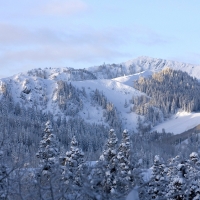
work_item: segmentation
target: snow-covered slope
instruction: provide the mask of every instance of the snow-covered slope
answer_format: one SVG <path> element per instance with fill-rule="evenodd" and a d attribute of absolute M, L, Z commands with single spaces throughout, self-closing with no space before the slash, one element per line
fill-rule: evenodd
<path fill-rule="evenodd" d="M 129 86 L 133 87 L 134 81 L 139 79 L 140 77 L 144 77 L 146 78 L 152 75 L 153 73 L 153 71 L 149 70 L 147 71 L 145 71 L 130 75 L 126 76 L 118 77 L 111 80 L 116 81 Z"/>
<path fill-rule="evenodd" d="M 51 68 L 39 69 L 41 68 L 31 70 L 23 74 L 25 75 L 44 78 L 44 79 L 59 80 L 61 79 L 67 81 L 79 81 L 83 80 L 104 79 L 109 79 L 136 74 L 138 75 L 133 76 L 136 78 L 142 74 L 139 73 L 143 72 L 143 76 L 147 76 L 155 72 L 160 71 L 164 68 L 168 67 L 177 70 L 181 70 L 187 72 L 191 76 L 200 79 L 200 65 L 195 65 L 184 63 L 162 59 L 153 58 L 147 57 L 142 56 L 132 60 L 118 64 L 106 64 L 98 66 L 90 67 L 85 69 L 61 68 Z"/>
<path fill-rule="evenodd" d="M 145 71 L 150 71 L 154 72 L 159 71 L 166 67 L 169 67 L 176 70 L 181 70 L 186 72 L 191 76 L 195 77 L 200 80 L 200 65 L 195 65 L 184 63 L 162 59 L 152 58 L 143 56 L 120 64 L 106 64 L 99 66 L 92 67 L 88 68 L 88 71 L 92 72 L 96 77 L 101 78 L 114 78 L 126 75 L 126 76 Z"/>
<path fill-rule="evenodd" d="M 189 113 L 185 112 L 181 111 L 183 112 L 179 112 L 170 118 L 170 119 L 155 127 L 154 126 L 154 130 L 157 130 L 158 132 L 162 132 L 162 129 L 165 129 L 166 132 L 170 132 L 175 134 L 179 134 L 190 129 L 191 129 L 196 126 L 200 124 L 200 113 Z"/>
<path fill-rule="evenodd" d="M 135 130 L 138 115 L 132 112 L 130 112 L 130 103 L 128 103 L 130 99 L 134 96 L 138 96 L 144 94 L 133 88 L 121 83 L 113 80 L 109 80 L 103 79 L 105 80 L 94 80 L 80 81 L 72 82 L 73 85 L 80 89 L 85 86 L 85 89 L 88 95 L 89 95 L 90 92 L 96 90 L 94 89 L 98 89 L 103 92 L 104 96 L 105 95 L 109 101 L 113 103 L 119 112 L 119 115 L 123 123 L 123 127 L 129 129 L 133 129 Z M 88 113 L 88 111 L 90 115 L 90 119 L 96 120 L 96 119 L 100 120 L 98 116 L 99 110 L 98 110 L 91 108 L 91 105 L 86 102 L 83 104 L 86 105 L 83 111 L 83 113 Z M 127 101 L 127 107 L 124 107 L 125 101 Z"/>
<path fill-rule="evenodd" d="M 142 95 L 142 93 L 133 88 L 133 82 L 142 76 L 147 77 L 153 73 L 161 70 L 166 67 L 186 71 L 190 75 L 200 79 L 200 66 L 159 59 L 157 59 L 146 57 L 139 57 L 139 58 L 126 62 L 120 64 L 104 65 L 96 67 L 92 67 L 87 69 L 57 68 L 34 69 L 30 71 L 6 78 L 0 80 L 0 98 L 4 93 L 9 92 L 15 103 L 19 103 L 21 106 L 28 107 L 36 107 L 43 112 L 51 112 L 56 117 L 60 115 L 68 117 L 59 107 L 58 102 L 61 101 L 56 95 L 58 91 L 58 81 L 65 81 L 75 87 L 80 94 L 77 95 L 83 105 L 79 111 L 76 114 L 88 122 L 108 125 L 104 119 L 104 112 L 102 107 L 98 105 L 94 105 L 92 101 L 91 94 L 97 89 L 105 95 L 109 102 L 113 103 L 116 108 L 121 121 L 124 128 L 135 129 L 138 115 L 130 111 L 133 105 L 129 101 L 134 97 Z M 197 125 L 200 115 L 199 113 L 183 114 L 179 113 L 167 121 L 154 128 L 160 131 L 164 128 L 168 131 L 171 132 L 179 133 Z M 72 103 L 71 103 L 72 108 L 78 106 Z M 80 91 L 84 91 L 86 95 L 85 97 Z M 181 124 L 178 127 L 177 124 Z"/>
<path fill-rule="evenodd" d="M 96 80 L 75 81 L 67 82 L 69 83 L 80 91 L 84 90 L 86 92 L 86 96 L 80 95 L 81 100 L 83 104 L 83 108 L 75 115 L 81 117 L 88 122 L 91 123 L 103 124 L 108 125 L 104 120 L 103 111 L 102 107 L 97 105 L 93 105 L 91 97 L 91 93 L 97 89 L 104 94 L 108 101 L 112 103 L 117 108 L 118 114 L 122 122 L 123 127 L 131 130 L 135 129 L 137 121 L 137 115 L 130 111 L 130 106 L 132 106 L 129 102 L 132 98 L 134 96 L 142 95 L 142 93 L 129 86 L 114 80 L 104 79 L 94 79 Z M 58 115 L 65 116 L 65 115 L 58 105 L 58 100 L 55 94 L 58 88 L 58 81 L 66 81 L 66 74 L 59 73 L 59 75 L 55 79 L 54 73 L 50 73 L 44 78 L 34 74 L 19 74 L 12 77 L 6 78 L 0 80 L 0 96 L 3 96 L 5 86 L 9 92 L 14 100 L 15 103 L 19 103 L 21 106 L 30 107 L 36 106 L 40 110 L 46 113 L 51 112 L 56 118 Z M 124 105 L 126 101 L 127 103 L 126 108 Z M 58 74 L 56 71 L 55 74 Z"/>
<path fill-rule="evenodd" d="M 69 68 L 65 67 L 67 68 L 48 68 L 42 69 L 40 68 L 31 70 L 25 73 L 23 73 L 24 75 L 32 77 L 39 77 L 45 79 L 55 80 L 72 81 L 89 80 L 97 79 L 95 75 L 92 73 L 84 69 L 77 69 Z"/>

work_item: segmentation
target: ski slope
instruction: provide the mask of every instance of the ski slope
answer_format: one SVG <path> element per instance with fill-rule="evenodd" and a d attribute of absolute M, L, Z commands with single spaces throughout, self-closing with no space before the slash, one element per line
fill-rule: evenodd
<path fill-rule="evenodd" d="M 133 96 L 139 96 L 143 94 L 143 95 L 145 94 L 127 85 L 121 83 L 114 80 L 103 79 L 99 79 L 97 80 L 76 81 L 75 80 L 72 84 L 80 89 L 84 87 L 87 94 L 88 95 L 90 95 L 90 92 L 94 91 L 97 89 L 105 95 L 109 102 L 113 103 L 119 112 L 121 114 L 119 115 L 121 119 L 123 124 L 123 128 L 125 128 L 131 130 L 135 130 L 135 129 L 137 122 L 138 115 L 133 112 L 130 112 L 130 108 L 131 104 L 129 102 L 130 98 L 131 100 Z M 88 109 L 91 114 L 92 114 L 92 118 L 90 115 L 90 120 L 94 119 L 98 119 L 98 112 L 97 112 L 93 109 L 91 113 L 91 108 L 89 104 L 86 108 L 86 113 Z M 128 104 L 126 108 L 124 106 L 126 100 Z"/>
<path fill-rule="evenodd" d="M 127 85 L 131 87 L 133 87 L 134 81 L 138 80 L 140 77 L 144 77 L 146 78 L 152 75 L 154 73 L 150 70 L 146 71 L 145 71 L 131 75 L 125 76 L 120 77 L 112 79 L 114 81 L 120 82 L 121 83 L 125 85 Z"/>
<path fill-rule="evenodd" d="M 183 132 L 193 128 L 199 124 L 200 124 L 200 113 L 189 113 L 182 111 L 180 111 L 168 120 L 156 126 L 155 126 L 153 130 L 157 130 L 158 132 L 162 132 L 162 129 L 165 129 L 166 132 L 170 132 L 175 134 L 179 134 Z"/>
<path fill-rule="evenodd" d="M 54 94 L 57 88 L 57 81 L 66 81 L 81 90 L 84 88 L 87 95 L 87 97 L 81 97 L 81 101 L 83 102 L 83 109 L 77 114 L 90 123 L 106 124 L 103 118 L 103 110 L 100 106 L 92 105 L 91 94 L 93 92 L 97 89 L 105 95 L 109 102 L 113 103 L 119 113 L 118 113 L 124 128 L 131 130 L 135 130 L 138 116 L 136 113 L 130 111 L 133 106 L 130 100 L 134 97 L 145 94 L 133 88 L 134 81 L 139 79 L 141 77 L 148 77 L 154 73 L 161 70 L 166 67 L 170 67 L 173 69 L 185 71 L 200 80 L 200 71 L 198 66 L 159 59 L 157 59 L 146 57 L 139 57 L 139 58 L 119 64 L 105 65 L 86 69 L 58 68 L 34 69 L 28 72 L 19 74 L 8 78 L 0 79 L 0 99 L 5 85 L 9 86 L 12 97 L 15 103 L 19 103 L 25 107 L 31 107 L 37 105 L 37 108 L 47 113 L 50 112 L 56 117 L 63 114 L 59 108 Z M 165 121 L 153 129 L 161 132 L 163 128 L 168 132 L 172 132 L 175 134 L 179 134 L 200 124 L 200 113 L 194 113 L 178 112 L 178 113 L 166 121 Z M 23 92 L 30 89 L 30 92 L 25 93 Z M 108 78 L 108 73 L 112 78 L 114 79 Z M 119 77 L 116 75 L 122 75 Z"/>

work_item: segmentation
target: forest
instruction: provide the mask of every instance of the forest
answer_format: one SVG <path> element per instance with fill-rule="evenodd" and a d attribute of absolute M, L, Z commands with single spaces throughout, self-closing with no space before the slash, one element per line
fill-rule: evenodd
<path fill-rule="evenodd" d="M 97 89 L 87 94 L 84 89 L 78 89 L 68 82 L 59 80 L 53 94 L 55 102 L 66 117 L 59 115 L 55 116 L 50 112 L 42 112 L 35 104 L 31 107 L 15 102 L 11 93 L 11 88 L 5 84 L 1 85 L 0 118 L 0 125 L 1 129 L 0 140 L 1 145 L 0 154 L 0 199 L 19 199 L 68 200 L 81 199 L 85 200 L 124 199 L 133 189 L 137 190 L 141 200 L 162 199 L 170 200 L 185 199 L 196 200 L 200 198 L 200 179 L 199 174 L 200 163 L 198 154 L 200 140 L 197 131 L 192 133 L 185 142 L 181 140 L 172 140 L 173 133 L 168 133 L 164 130 L 160 133 L 151 129 L 154 124 L 158 123 L 160 119 L 164 120 L 179 109 L 190 111 L 198 111 L 199 107 L 192 102 L 199 102 L 198 92 L 200 87 L 198 81 L 183 72 L 167 69 L 154 75 L 148 79 L 142 77 L 133 85 L 146 94 L 131 99 L 132 111 L 136 111 L 140 115 L 137 120 L 136 131 L 123 130 L 118 110 L 113 103 L 109 101 L 103 92 Z M 77 114 L 83 109 L 83 100 L 90 94 L 92 106 L 100 106 L 103 111 L 102 121 L 107 122 L 109 127 L 102 123 L 91 123 Z M 21 97 L 25 97 L 32 90 L 26 87 L 22 90 Z M 175 80 L 172 88 L 169 83 Z M 151 173 L 150 179 L 144 178 Z M 183 85 L 185 89 L 181 89 L 179 84 Z M 148 106 L 148 113 L 144 110 Z"/>
<path fill-rule="evenodd" d="M 163 199 L 178 200 L 176 199 L 196 200 L 200 198 L 200 162 L 198 153 L 194 152 L 189 152 L 192 148 L 188 149 L 187 155 L 181 154 L 169 159 L 165 158 L 165 152 L 169 146 L 164 147 L 163 142 L 169 138 L 170 134 L 162 133 L 152 133 L 139 138 L 129 134 L 127 130 L 122 131 L 121 141 L 119 141 L 114 129 L 110 129 L 106 140 L 102 150 L 99 155 L 99 158 L 94 161 L 88 160 L 87 154 L 84 153 L 75 136 L 73 134 L 68 151 L 60 142 L 50 120 L 44 125 L 44 130 L 36 152 L 33 156 L 36 162 L 34 166 L 26 160 L 25 156 L 22 158 L 17 157 L 18 153 L 10 152 L 14 159 L 8 161 L 8 149 L 1 148 L 0 155 L 0 199 L 36 199 L 53 200 L 64 199 L 68 200 L 81 199 L 86 200 L 121 199 L 125 199 L 129 192 L 137 187 L 140 199 Z M 143 150 L 143 155 L 137 156 L 141 153 L 138 148 L 146 147 L 150 150 L 151 144 L 156 141 L 162 145 L 162 152 L 158 150 L 163 156 L 155 155 L 152 163 L 150 162 L 151 158 L 146 155 L 148 151 Z M 190 139 L 190 146 L 198 147 L 199 141 L 196 136 Z M 148 181 L 144 179 L 144 175 L 151 165 L 151 177 Z M 150 143 L 144 146 L 143 142 Z M 137 148 L 132 145 L 138 144 Z"/>
<path fill-rule="evenodd" d="M 151 121 L 153 126 L 161 122 L 165 119 L 170 117 L 171 115 L 176 113 L 178 109 L 183 110 L 187 112 L 196 112 L 200 110 L 200 95 L 199 97 L 200 89 L 200 84 L 198 80 L 190 76 L 185 72 L 178 70 L 173 70 L 169 68 L 166 68 L 161 71 L 154 74 L 148 78 L 141 77 L 135 81 L 133 87 L 145 93 L 148 96 L 142 95 L 144 96 L 137 97 L 132 99 L 132 103 L 134 104 L 133 111 L 141 115 L 145 115 L 146 121 Z"/>

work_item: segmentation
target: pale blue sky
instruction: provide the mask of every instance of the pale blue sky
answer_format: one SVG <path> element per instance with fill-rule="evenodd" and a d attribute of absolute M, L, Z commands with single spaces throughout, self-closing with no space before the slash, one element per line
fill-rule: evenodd
<path fill-rule="evenodd" d="M 0 77 L 8 76 L 34 68 L 55 67 L 65 67 L 84 68 L 105 63 L 117 63 L 125 61 L 141 56 L 147 56 L 186 62 L 200 65 L 200 1 L 196 0 L 185 1 L 177 0 L 169 0 L 165 1 L 157 0 L 128 0 L 124 1 L 116 0 L 101 0 L 97 1 L 91 0 L 17 0 L 0 0 Z"/>

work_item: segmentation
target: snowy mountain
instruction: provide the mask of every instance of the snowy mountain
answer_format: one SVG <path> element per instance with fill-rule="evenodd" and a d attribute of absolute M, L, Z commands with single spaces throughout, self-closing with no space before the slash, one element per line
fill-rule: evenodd
<path fill-rule="evenodd" d="M 124 107 L 125 102 L 130 100 L 134 96 L 138 96 L 142 94 L 142 93 L 129 86 L 114 80 L 107 80 L 95 79 L 97 80 L 73 81 L 69 82 L 78 92 L 74 96 L 74 98 L 79 98 L 79 103 L 70 98 L 66 99 L 71 105 L 73 109 L 77 108 L 76 116 L 80 116 L 85 120 L 91 123 L 97 123 L 108 125 L 105 121 L 104 113 L 104 109 L 99 105 L 93 102 L 92 95 L 96 89 L 103 93 L 109 102 L 113 104 L 117 109 L 118 114 L 123 122 L 123 127 L 127 127 L 131 129 L 136 125 L 137 114 L 131 113 L 128 107 Z M 68 113 L 66 114 L 63 109 L 59 106 L 61 100 L 58 94 L 59 86 L 59 81 L 65 81 L 68 77 L 61 74 L 55 78 L 55 74 L 59 74 L 57 72 L 51 75 L 47 78 L 41 78 L 37 76 L 31 75 L 21 74 L 8 78 L 1 79 L 0 84 L 0 93 L 2 97 L 5 92 L 5 87 L 9 91 L 15 103 L 19 103 L 21 106 L 30 107 L 36 106 L 38 110 L 41 110 L 46 113 L 51 112 L 54 116 L 56 120 L 59 115 L 62 117 L 66 116 L 67 118 L 71 116 L 75 117 L 75 115 Z M 77 105 L 81 102 L 82 106 Z M 67 108 L 69 110 L 69 103 Z M 73 88 L 71 92 L 74 92 Z"/>
<path fill-rule="evenodd" d="M 193 195 L 197 193 L 196 199 L 199 199 L 199 182 L 193 184 L 194 177 L 199 177 L 199 172 L 195 171 L 199 165 L 198 154 L 193 152 L 199 151 L 199 139 L 197 127 L 193 128 L 199 124 L 200 118 L 200 81 L 200 73 L 197 66 L 170 61 L 145 57 L 140 58 L 120 64 L 105 65 L 86 69 L 58 68 L 35 69 L 6 78 L 0 79 L 0 162 L 0 171 L 5 181 L 1 181 L 3 198 L 7 195 L 24 197 L 24 199 L 39 199 L 43 195 L 49 199 L 56 199 L 64 197 L 68 199 L 76 199 L 84 195 L 89 196 L 93 199 L 120 199 L 136 199 L 155 198 L 155 194 L 162 197 L 165 191 L 168 198 L 173 195 L 177 180 L 182 189 L 174 194 L 189 193 Z M 188 177 L 183 176 L 183 172 L 187 172 Z M 188 161 L 188 152 L 191 156 Z M 5 171 L 8 165 L 9 171 Z"/>
<path fill-rule="evenodd" d="M 61 68 L 51 68 L 39 69 L 41 68 L 31 70 L 24 74 L 29 76 L 40 77 L 46 79 L 56 80 L 73 81 L 89 80 L 100 79 L 111 79 L 124 76 L 134 75 L 134 77 L 139 76 L 142 71 L 143 75 L 148 76 L 154 72 L 158 72 L 167 67 L 175 70 L 179 70 L 187 72 L 191 76 L 200 79 L 200 74 L 199 65 L 195 65 L 162 59 L 159 59 L 142 56 L 132 60 L 118 64 L 105 64 L 98 66 L 90 67 L 86 69 Z M 137 74 L 136 76 L 133 74 Z"/>
<path fill-rule="evenodd" d="M 158 72 L 167 67 L 171 68 L 175 70 L 181 70 L 187 72 L 190 76 L 195 77 L 200 80 L 200 69 L 199 71 L 200 66 L 175 61 L 171 61 L 163 59 L 159 59 L 147 57 L 142 56 L 132 60 L 130 60 L 126 62 L 118 64 L 106 64 L 99 66 L 92 67 L 88 68 L 88 71 L 92 72 L 96 77 L 101 78 L 105 78 L 107 79 L 130 75 L 146 71 Z"/>
<path fill-rule="evenodd" d="M 89 123 L 102 124 L 108 127 L 113 127 L 116 122 L 113 122 L 116 120 L 121 123 L 122 128 L 127 128 L 131 130 L 136 130 L 138 114 L 132 111 L 132 99 L 145 94 L 133 88 L 133 82 L 141 77 L 148 77 L 154 73 L 160 71 L 164 68 L 169 67 L 173 69 L 185 71 L 190 75 L 200 79 L 200 73 L 199 66 L 171 61 L 146 57 L 139 57 L 139 58 L 119 64 L 105 64 L 101 66 L 91 67 L 87 69 L 57 68 L 34 69 L 27 72 L 12 76 L 13 77 L 5 78 L 0 80 L 0 93 L 1 97 L 7 93 L 13 99 L 14 103 L 26 108 L 33 108 L 34 107 L 44 113 L 51 113 L 54 117 L 55 120 L 65 117 L 67 121 L 71 117 L 80 117 Z M 99 99 L 94 100 L 94 96 L 97 89 L 100 94 Z M 101 102 L 106 97 L 106 106 Z M 108 107 L 112 104 L 111 108 Z"/>

